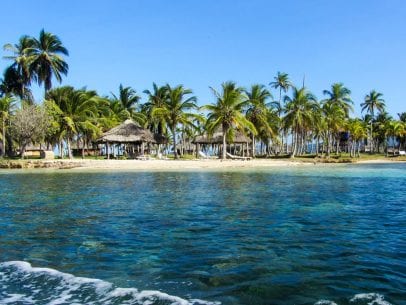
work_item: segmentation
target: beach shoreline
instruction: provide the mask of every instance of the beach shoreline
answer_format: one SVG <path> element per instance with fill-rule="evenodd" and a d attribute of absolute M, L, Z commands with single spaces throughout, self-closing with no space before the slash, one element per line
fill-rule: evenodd
<path fill-rule="evenodd" d="M 233 169 L 256 168 L 283 167 L 290 167 L 320 165 L 327 166 L 349 164 L 379 164 L 406 163 L 406 161 L 402 160 L 375 159 L 367 160 L 354 160 L 351 162 L 334 162 L 330 163 L 313 159 L 306 160 L 286 159 L 281 160 L 269 159 L 256 159 L 247 161 L 239 160 L 200 159 L 190 160 L 114 160 L 64 159 L 62 160 L 10 160 L 1 164 L 0 169 L 42 169 L 101 170 L 156 170 L 188 170 L 211 169 Z"/>

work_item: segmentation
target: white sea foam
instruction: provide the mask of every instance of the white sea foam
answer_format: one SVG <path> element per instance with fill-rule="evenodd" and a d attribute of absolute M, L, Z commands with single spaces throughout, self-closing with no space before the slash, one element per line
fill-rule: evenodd
<path fill-rule="evenodd" d="M 152 305 L 156 304 L 163 305 L 219 305 L 219 302 L 212 302 L 195 299 L 187 300 L 177 296 L 173 296 L 160 291 L 147 290 L 139 291 L 135 288 L 119 288 L 108 282 L 102 280 L 79 277 L 67 273 L 63 273 L 53 269 L 32 267 L 29 263 L 21 261 L 12 261 L 8 262 L 0 263 L 0 286 L 2 289 L 0 292 L 0 304 L 12 304 L 18 302 L 26 304 L 36 304 L 38 303 L 50 305 L 74 304 L 79 305 L 83 304 L 96 305 L 102 304 L 111 305 L 115 304 L 130 305 Z"/>
<path fill-rule="evenodd" d="M 357 294 L 349 301 L 352 302 L 363 301 L 367 301 L 368 303 L 366 304 L 371 305 L 393 305 L 385 300 L 384 301 L 384 296 L 380 294 L 376 293 L 363 293 L 361 294 Z"/>
<path fill-rule="evenodd" d="M 336 305 L 338 304 L 334 302 L 329 300 L 319 300 L 319 301 L 314 304 L 317 305 Z"/>
<path fill-rule="evenodd" d="M 383 295 L 376 293 L 363 293 L 361 294 L 357 294 L 352 297 L 349 301 L 350 304 L 359 305 L 392 305 L 391 303 L 385 300 Z M 338 305 L 338 304 L 332 301 L 328 300 L 321 300 L 317 302 L 313 305 Z"/>

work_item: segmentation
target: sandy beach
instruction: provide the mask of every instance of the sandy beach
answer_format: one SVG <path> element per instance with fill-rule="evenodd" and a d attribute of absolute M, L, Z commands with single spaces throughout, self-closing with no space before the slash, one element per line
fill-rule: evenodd
<path fill-rule="evenodd" d="M 287 167 L 325 165 L 336 165 L 340 163 L 318 163 L 311 160 L 307 162 L 300 160 L 289 160 L 256 159 L 247 161 L 237 160 L 203 160 L 83 160 L 62 160 L 68 163 L 72 169 L 85 169 L 89 170 L 96 169 L 127 170 L 182 170 L 205 169 L 232 169 L 255 168 L 280 167 Z M 403 161 L 380 160 L 363 160 L 356 163 L 368 164 L 371 163 L 386 163 L 401 162 Z"/>
<path fill-rule="evenodd" d="M 159 160 L 155 159 L 147 160 L 114 160 L 65 159 L 61 160 L 13 160 L 1 163 L 0 168 L 9 169 L 31 169 L 42 168 L 76 170 L 144 170 L 159 171 L 212 169 L 218 170 L 225 169 L 241 169 L 258 168 L 281 167 L 316 166 L 333 166 L 347 164 L 346 162 L 342 163 L 338 162 L 326 163 L 311 159 L 306 160 L 300 159 L 285 159 L 281 160 L 269 159 L 256 159 L 247 161 L 239 160 L 200 159 L 190 160 Z M 359 160 L 352 163 L 365 164 L 404 163 L 406 161 L 400 160 L 395 161 L 386 159 L 375 159 L 373 160 Z"/>

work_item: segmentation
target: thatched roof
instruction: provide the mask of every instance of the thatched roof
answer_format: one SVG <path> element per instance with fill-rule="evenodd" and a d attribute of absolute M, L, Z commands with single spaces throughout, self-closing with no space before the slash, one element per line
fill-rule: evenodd
<path fill-rule="evenodd" d="M 126 120 L 125 122 L 119 125 L 104 133 L 96 142 L 125 143 L 142 143 L 140 142 L 149 143 L 155 143 L 160 142 L 159 140 L 160 136 L 153 134 L 150 130 L 142 128 L 138 124 L 131 120 Z"/>
<path fill-rule="evenodd" d="M 223 134 L 222 130 L 216 130 L 218 131 L 214 132 L 212 136 L 210 136 L 206 134 L 199 136 L 198 136 L 194 139 L 193 143 L 204 144 L 222 144 L 223 142 Z M 243 133 L 239 131 L 235 131 L 234 134 L 232 141 L 227 140 L 227 143 L 235 143 L 239 144 L 246 143 L 251 143 L 251 139 L 243 134 Z"/>

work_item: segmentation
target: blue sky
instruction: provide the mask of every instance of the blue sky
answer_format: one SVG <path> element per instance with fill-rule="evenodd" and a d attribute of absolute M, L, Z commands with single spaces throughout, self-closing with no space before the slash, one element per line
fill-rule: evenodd
<path fill-rule="evenodd" d="M 22 34 L 37 36 L 42 28 L 58 35 L 71 54 L 67 59 L 70 67 L 68 75 L 62 83 L 97 90 L 99 94 L 106 95 L 117 91 L 119 84 L 134 87 L 139 93 L 151 87 L 153 81 L 159 84 L 183 84 L 194 91 L 201 105 L 215 101 L 208 86 L 218 88 L 222 82 L 232 80 L 247 87 L 254 83 L 268 84 L 278 71 L 287 72 L 295 84 L 301 85 L 305 74 L 305 84 L 319 99 L 323 98 L 322 91 L 329 88 L 333 82 L 342 82 L 352 90 L 356 115 L 360 113 L 359 105 L 370 90 L 375 89 L 384 94 L 388 110 L 393 115 L 406 109 L 406 99 L 404 95 L 406 82 L 406 2 L 402 0 L 379 0 L 333 1 L 323 0 L 290 1 L 252 0 L 248 1 L 210 0 L 201 1 L 171 0 L 107 1 L 103 0 L 37 1 L 22 0 L 2 2 L 2 8 L 0 44 L 15 43 Z M 34 88 L 35 95 L 38 100 L 42 99 L 43 89 Z M 9 63 L 3 58 L 0 62 L 0 71 L 4 70 Z"/>

